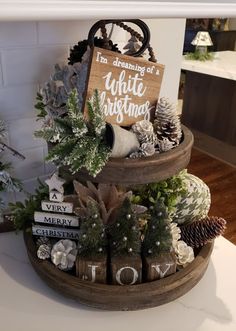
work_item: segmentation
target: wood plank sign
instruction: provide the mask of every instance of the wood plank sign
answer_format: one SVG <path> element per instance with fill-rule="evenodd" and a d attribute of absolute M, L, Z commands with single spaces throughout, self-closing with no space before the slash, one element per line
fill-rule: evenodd
<path fill-rule="evenodd" d="M 70 226 L 79 226 L 79 221 L 77 217 L 69 215 L 56 214 L 52 213 L 41 212 L 35 211 L 34 216 L 34 218 L 35 222 L 51 224 L 51 225 Z"/>
<path fill-rule="evenodd" d="M 79 230 L 73 229 L 58 228 L 54 227 L 49 227 L 37 225 L 32 225 L 32 234 L 36 236 L 41 236 L 61 238 L 76 240 L 78 240 L 79 236 Z"/>
<path fill-rule="evenodd" d="M 73 213 L 73 204 L 68 202 L 62 202 L 60 203 L 48 201 L 42 201 L 41 204 L 42 210 L 45 211 L 51 212 L 68 213 Z"/>
<path fill-rule="evenodd" d="M 58 202 L 62 202 L 64 198 L 64 195 L 62 193 L 58 192 L 55 190 L 49 192 L 49 197 L 50 201 Z"/>
<path fill-rule="evenodd" d="M 96 88 L 100 93 L 101 101 L 101 105 L 106 117 L 106 121 L 110 123 L 122 126 L 129 126 L 138 121 L 144 119 L 149 120 L 154 115 L 156 104 L 158 99 L 164 70 L 164 66 L 160 64 L 148 61 L 142 58 L 134 57 L 113 52 L 109 50 L 94 47 L 93 51 L 87 85 L 87 95 L 85 99 L 89 99 L 93 94 Z M 85 105 L 85 117 L 87 113 L 87 108 Z"/>

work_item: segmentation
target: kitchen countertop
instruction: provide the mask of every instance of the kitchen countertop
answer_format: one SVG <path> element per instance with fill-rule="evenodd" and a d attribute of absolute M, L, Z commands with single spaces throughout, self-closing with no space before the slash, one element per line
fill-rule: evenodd
<path fill-rule="evenodd" d="M 205 61 L 187 60 L 184 56 L 182 62 L 181 69 L 204 74 L 223 78 L 232 80 L 236 80 L 236 51 L 220 51 L 222 52 L 217 52 L 213 53 L 215 58 L 211 61 Z"/>
<path fill-rule="evenodd" d="M 144 18 L 173 17 L 185 18 L 214 17 L 232 17 L 236 16 L 236 5 L 235 0 L 180 0 L 172 0 L 168 1 L 162 0 L 151 0 L 147 1 L 139 0 L 128 1 L 122 0 L 64 0 L 0 0 L 0 21 L 23 20 L 62 20 L 116 18 L 135 18 L 140 17 Z"/>
<path fill-rule="evenodd" d="M 0 235 L 0 316 L 1 330 L 12 331 L 52 331 L 78 330 L 89 331 L 93 330 L 100 331 L 112 330 L 113 331 L 128 330 L 142 331 L 148 328 L 149 331 L 154 331 L 158 330 L 165 331 L 179 330 L 184 331 L 232 331 L 236 331 L 236 284 L 235 280 L 236 268 L 235 264 L 236 258 L 236 250 L 234 245 L 222 237 L 216 240 L 210 263 L 207 271 L 200 282 L 189 292 L 182 297 L 168 304 L 147 310 L 130 312 L 116 312 L 102 311 L 86 307 L 64 298 L 46 286 L 37 275 L 29 263 L 23 241 L 22 234 L 6 233 Z"/>

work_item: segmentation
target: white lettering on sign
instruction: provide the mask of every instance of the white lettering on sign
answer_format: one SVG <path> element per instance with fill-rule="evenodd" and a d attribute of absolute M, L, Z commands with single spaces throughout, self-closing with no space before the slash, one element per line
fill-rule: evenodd
<path fill-rule="evenodd" d="M 91 282 L 95 282 L 96 278 L 96 268 L 99 266 L 97 265 L 88 265 L 89 268 L 91 268 Z"/>
<path fill-rule="evenodd" d="M 34 218 L 35 222 L 51 224 L 51 225 L 70 226 L 79 226 L 79 221 L 77 217 L 68 215 L 56 214 L 51 213 L 39 212 L 36 211 L 34 214 Z"/>
<path fill-rule="evenodd" d="M 101 52 L 97 52 L 97 54 L 96 61 L 99 62 L 103 63 L 107 63 L 107 58 L 106 58 L 103 56 L 101 56 Z"/>
<path fill-rule="evenodd" d="M 86 99 L 89 99 L 93 94 L 95 89 L 99 90 L 101 97 L 101 107 L 108 123 L 117 124 L 125 126 L 129 126 L 140 120 L 149 120 L 153 117 L 160 90 L 161 83 L 164 70 L 164 66 L 160 64 L 147 61 L 143 58 L 136 58 L 126 55 L 120 54 L 118 55 L 111 51 L 94 47 L 91 63 L 88 81 L 87 94 Z M 85 114 L 88 114 L 87 106 L 85 106 Z"/>
<path fill-rule="evenodd" d="M 164 278 L 166 274 L 169 270 L 171 267 L 172 265 L 173 267 L 174 263 L 165 263 L 165 269 L 164 271 L 162 270 L 164 265 L 154 264 L 151 265 L 152 268 L 154 268 L 160 277 L 160 278 Z"/>
<path fill-rule="evenodd" d="M 52 227 L 47 227 L 36 225 L 32 225 L 32 234 L 36 236 L 43 236 L 50 237 L 63 238 L 67 239 L 78 240 L 79 236 L 79 230 L 72 229 L 68 229 Z"/>
<path fill-rule="evenodd" d="M 136 63 L 134 64 L 128 63 L 130 62 L 121 61 L 120 62 L 119 57 L 115 57 L 117 58 L 112 62 L 113 66 L 124 68 L 130 70 L 139 72 L 141 76 L 144 76 L 146 68 L 145 66 L 141 66 Z M 155 66 L 150 66 L 152 67 L 147 67 L 147 72 L 149 73 L 153 73 L 153 68 L 154 70 Z"/>
<path fill-rule="evenodd" d="M 124 116 L 128 116 L 128 117 L 137 119 L 141 117 L 140 116 L 146 120 L 150 120 L 150 114 L 154 106 L 150 106 L 150 102 L 146 101 L 143 103 L 137 104 L 132 101 L 131 95 L 141 98 L 143 97 L 146 91 L 146 88 L 143 83 L 141 78 L 139 78 L 137 73 L 133 78 L 130 74 L 127 81 L 125 69 L 120 73 L 118 81 L 112 77 L 112 71 L 103 77 L 105 80 L 105 90 L 100 94 L 101 102 L 101 106 L 105 116 L 116 117 L 116 123 L 121 124 L 124 120 Z M 110 97 L 107 96 L 107 91 L 114 97 L 112 102 Z"/>
<path fill-rule="evenodd" d="M 113 103 L 109 97 L 106 97 L 106 93 L 104 90 L 100 95 L 101 104 L 103 112 L 104 112 L 105 116 L 115 117 L 116 119 L 116 123 L 119 124 L 123 123 L 124 119 L 125 116 L 132 117 L 137 119 L 141 116 L 143 117 L 142 118 L 149 121 L 150 119 L 150 112 L 154 107 L 155 106 L 150 107 L 150 102 L 148 101 L 147 100 L 144 104 L 138 105 L 128 101 L 132 99 L 127 95 L 123 98 L 117 99 L 119 98 L 115 97 Z"/>
<path fill-rule="evenodd" d="M 137 73 L 133 78 L 130 74 L 126 79 L 126 73 L 124 69 L 120 74 L 118 80 L 112 77 L 112 72 L 107 72 L 109 73 L 102 78 L 105 79 L 105 89 L 110 92 L 113 96 L 119 95 L 120 96 L 130 93 L 131 93 L 135 96 L 137 96 L 141 97 L 145 94 L 146 90 L 146 86 L 144 89 L 144 86 L 142 82 L 142 78 L 139 78 L 139 76 Z"/>
<path fill-rule="evenodd" d="M 73 204 L 68 202 L 56 202 L 46 201 L 42 201 L 41 204 L 42 210 L 45 211 L 55 212 L 64 213 L 73 213 Z"/>
<path fill-rule="evenodd" d="M 62 202 L 64 198 L 63 194 L 59 192 L 55 191 L 51 191 L 49 194 L 49 200 L 51 201 L 58 202 Z"/>
<path fill-rule="evenodd" d="M 135 284 L 138 279 L 138 273 L 136 269 L 132 267 L 126 266 L 121 268 L 117 271 L 116 276 L 116 281 L 121 285 L 131 285 Z M 126 270 L 129 269 L 133 272 L 133 277 L 132 281 L 128 284 L 124 284 L 121 280 L 121 275 L 124 270 Z"/>

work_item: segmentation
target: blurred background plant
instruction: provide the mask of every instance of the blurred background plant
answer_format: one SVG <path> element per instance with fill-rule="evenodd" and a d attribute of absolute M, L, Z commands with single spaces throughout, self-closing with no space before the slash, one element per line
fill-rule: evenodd
<path fill-rule="evenodd" d="M 12 177 L 11 172 L 11 163 L 6 161 L 5 151 L 10 154 L 21 159 L 24 159 L 24 156 L 9 146 L 5 143 L 6 133 L 6 126 L 4 122 L 5 121 L 0 120 L 0 193 L 5 192 L 10 192 L 21 191 L 22 189 L 22 185 L 20 181 L 16 178 Z M 0 196 L 0 221 L 4 220 L 3 219 L 3 212 L 6 207 L 6 205 L 4 202 L 4 197 L 2 193 Z"/>

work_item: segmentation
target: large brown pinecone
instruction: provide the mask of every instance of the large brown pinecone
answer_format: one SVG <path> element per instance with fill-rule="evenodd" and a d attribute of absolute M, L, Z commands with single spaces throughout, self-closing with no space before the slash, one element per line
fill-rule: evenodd
<path fill-rule="evenodd" d="M 157 105 L 157 106 L 154 123 L 154 131 L 156 134 L 158 139 L 162 141 L 165 137 L 166 138 L 171 142 L 173 143 L 173 146 L 178 145 L 180 141 L 182 135 L 180 118 L 179 117 L 176 113 L 176 111 L 174 105 L 170 103 L 168 99 L 162 97 Z"/>
<path fill-rule="evenodd" d="M 210 217 L 206 217 L 202 219 L 180 227 L 181 231 L 181 239 L 186 242 L 189 246 L 193 247 L 200 247 L 211 241 L 217 237 L 217 236 L 222 235 L 226 227 L 226 222 L 223 218 L 219 217 L 212 216 Z"/>

